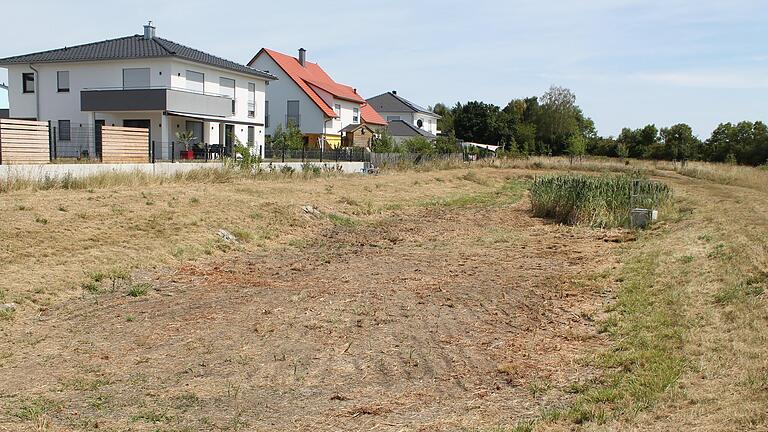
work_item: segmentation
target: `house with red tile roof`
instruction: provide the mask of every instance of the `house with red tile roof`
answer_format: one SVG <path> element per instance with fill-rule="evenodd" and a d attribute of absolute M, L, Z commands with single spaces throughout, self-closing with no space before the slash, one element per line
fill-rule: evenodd
<path fill-rule="evenodd" d="M 262 48 L 247 65 L 266 71 L 279 78 L 269 83 L 266 90 L 266 113 L 265 124 L 267 136 L 271 136 L 278 125 L 286 126 L 289 122 L 297 125 L 302 132 L 308 145 L 320 147 L 333 148 L 340 146 L 346 128 L 351 125 L 364 123 L 374 129 L 386 126 L 387 122 L 360 96 L 355 88 L 335 82 L 318 64 L 306 61 L 306 50 L 300 48 L 298 58 L 265 48 Z"/>

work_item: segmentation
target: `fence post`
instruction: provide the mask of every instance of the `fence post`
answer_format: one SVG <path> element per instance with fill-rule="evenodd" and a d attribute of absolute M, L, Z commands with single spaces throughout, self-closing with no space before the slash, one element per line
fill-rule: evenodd
<path fill-rule="evenodd" d="M 209 154 L 209 145 L 206 143 L 204 143 L 205 156 L 204 157 L 205 162 L 208 162 Z"/>
<path fill-rule="evenodd" d="M 155 164 L 155 142 L 153 139 L 151 142 L 150 156 L 151 154 L 151 163 Z"/>
<path fill-rule="evenodd" d="M 321 145 L 320 150 L 320 162 L 323 162 L 323 151 L 324 145 Z"/>
<path fill-rule="evenodd" d="M 351 162 L 352 160 L 352 154 L 354 150 L 353 148 L 348 150 L 351 150 L 347 152 L 348 156 L 348 162 Z"/>
<path fill-rule="evenodd" d="M 49 120 L 47 123 L 48 123 L 48 128 L 49 150 L 49 161 L 53 161 L 55 157 L 54 156 L 54 145 L 52 139 L 52 121 Z"/>
<path fill-rule="evenodd" d="M 305 160 L 305 152 L 306 144 L 303 144 L 302 147 L 302 162 L 306 161 Z"/>
<path fill-rule="evenodd" d="M 0 165 L 2 165 L 2 120 L 0 120 Z"/>
<path fill-rule="evenodd" d="M 336 148 L 335 151 L 335 160 L 337 164 L 339 160 L 339 148 Z"/>
<path fill-rule="evenodd" d="M 171 162 L 174 163 L 175 161 L 175 142 L 172 141 L 171 144 Z"/>
<path fill-rule="evenodd" d="M 282 150 L 282 161 L 284 164 L 285 160 L 285 154 L 286 148 L 284 143 Z"/>

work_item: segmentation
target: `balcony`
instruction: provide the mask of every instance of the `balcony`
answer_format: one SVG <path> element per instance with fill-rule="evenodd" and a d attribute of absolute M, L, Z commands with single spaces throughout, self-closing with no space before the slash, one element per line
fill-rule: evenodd
<path fill-rule="evenodd" d="M 91 112 L 156 111 L 171 111 L 219 117 L 229 117 L 233 115 L 234 100 L 230 97 L 217 94 L 196 92 L 184 89 L 164 87 L 128 88 L 113 88 L 87 89 L 81 90 L 81 111 Z"/>

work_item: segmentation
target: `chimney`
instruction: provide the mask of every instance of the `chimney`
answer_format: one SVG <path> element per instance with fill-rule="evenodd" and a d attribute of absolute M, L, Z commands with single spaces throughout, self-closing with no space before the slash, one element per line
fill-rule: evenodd
<path fill-rule="evenodd" d="M 142 37 L 146 40 L 150 40 L 154 38 L 155 36 L 155 28 L 152 24 L 152 21 L 149 21 L 147 25 L 144 25 L 144 37 Z"/>
<path fill-rule="evenodd" d="M 397 95 L 397 91 L 395 90 L 394 90 L 390 92 L 394 95 Z"/>
<path fill-rule="evenodd" d="M 299 62 L 302 67 L 306 66 L 305 65 L 306 57 L 306 51 L 304 48 L 300 48 L 299 51 Z"/>

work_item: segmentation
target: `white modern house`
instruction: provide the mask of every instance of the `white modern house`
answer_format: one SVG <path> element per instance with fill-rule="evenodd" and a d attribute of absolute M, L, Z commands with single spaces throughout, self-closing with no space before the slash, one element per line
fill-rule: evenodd
<path fill-rule="evenodd" d="M 144 27 L 144 34 L 0 59 L 0 66 L 8 69 L 10 118 L 50 121 L 56 129 L 57 156 L 93 156 L 100 155 L 100 125 L 107 125 L 149 128 L 157 159 L 168 159 L 178 131 L 191 130 L 198 141 L 228 152 L 237 141 L 251 147 L 254 153 L 264 150 L 265 89 L 267 82 L 276 79 L 271 74 L 158 37 L 151 23 Z M 182 150 L 180 145 L 175 145 L 176 156 Z"/>
<path fill-rule="evenodd" d="M 439 115 L 424 108 L 398 95 L 396 91 L 391 91 L 371 98 L 370 97 L 367 101 L 370 106 L 383 117 L 389 123 L 393 121 L 404 121 L 425 131 L 432 135 L 438 135 L 437 120 L 441 118 Z"/>
<path fill-rule="evenodd" d="M 364 123 L 375 129 L 386 125 L 384 119 L 368 106 L 365 100 L 352 87 L 335 82 L 319 65 L 306 60 L 306 50 L 300 49 L 296 58 L 273 50 L 262 48 L 248 64 L 255 69 L 262 70 L 278 77 L 277 81 L 270 82 L 266 90 L 267 95 L 266 134 L 271 136 L 278 125 L 286 126 L 290 122 L 298 126 L 305 138 L 305 142 L 310 146 L 336 148 L 341 145 L 344 132 L 348 126 Z"/>

